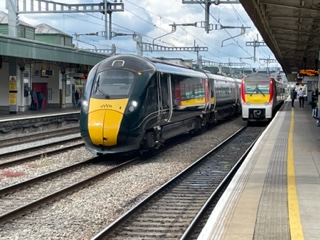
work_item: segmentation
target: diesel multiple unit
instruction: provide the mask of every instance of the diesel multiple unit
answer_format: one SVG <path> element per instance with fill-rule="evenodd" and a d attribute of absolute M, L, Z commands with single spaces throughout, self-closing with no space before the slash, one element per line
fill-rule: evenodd
<path fill-rule="evenodd" d="M 285 97 L 285 90 L 284 85 L 276 80 L 265 73 L 260 73 L 258 72 L 243 78 L 241 84 L 241 93 L 242 115 L 243 120 L 250 122 L 265 121 L 270 121 L 274 116 L 276 111 L 281 105 L 284 101 Z"/>

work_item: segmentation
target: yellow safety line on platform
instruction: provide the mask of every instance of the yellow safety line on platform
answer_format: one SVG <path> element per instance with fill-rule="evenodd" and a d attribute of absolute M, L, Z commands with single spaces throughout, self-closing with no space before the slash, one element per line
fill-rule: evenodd
<path fill-rule="evenodd" d="M 295 178 L 294 164 L 293 153 L 293 140 L 294 118 L 294 110 L 292 109 L 291 111 L 290 124 L 288 140 L 288 144 L 287 167 L 287 182 L 288 206 L 289 222 L 289 226 L 291 238 L 291 240 L 302 240 L 304 239 L 303 232 L 300 219 L 299 207 L 298 203 L 296 187 Z"/>

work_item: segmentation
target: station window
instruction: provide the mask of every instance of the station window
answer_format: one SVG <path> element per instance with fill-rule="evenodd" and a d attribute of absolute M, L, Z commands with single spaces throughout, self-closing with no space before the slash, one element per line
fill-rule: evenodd
<path fill-rule="evenodd" d="M 69 80 L 68 82 L 67 80 L 66 85 L 66 97 L 71 96 L 71 92 L 72 90 L 71 89 L 72 87 Z"/>
<path fill-rule="evenodd" d="M 25 71 L 23 80 L 24 84 L 24 97 L 28 97 L 29 96 L 30 86 L 29 88 L 30 84 L 29 75 L 27 71 L 26 73 Z"/>

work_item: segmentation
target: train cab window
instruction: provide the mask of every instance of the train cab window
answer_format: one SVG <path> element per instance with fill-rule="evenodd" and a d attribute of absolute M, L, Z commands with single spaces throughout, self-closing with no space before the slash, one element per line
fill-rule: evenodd
<path fill-rule="evenodd" d="M 128 97 L 129 94 L 134 81 L 135 75 L 133 72 L 122 70 L 108 70 L 98 74 L 95 80 L 93 90 L 93 95 L 98 98 L 124 98 Z"/>
<path fill-rule="evenodd" d="M 264 95 L 265 94 L 269 94 L 270 82 L 270 76 L 267 74 L 263 72 L 257 72 L 257 73 L 247 76 L 244 80 L 244 89 L 246 94 L 251 94 L 249 95 L 256 94 L 260 94 Z"/>
<path fill-rule="evenodd" d="M 258 81 L 260 82 L 254 81 L 246 81 L 245 84 L 245 93 L 248 94 L 268 94 L 269 92 L 269 81 Z"/>

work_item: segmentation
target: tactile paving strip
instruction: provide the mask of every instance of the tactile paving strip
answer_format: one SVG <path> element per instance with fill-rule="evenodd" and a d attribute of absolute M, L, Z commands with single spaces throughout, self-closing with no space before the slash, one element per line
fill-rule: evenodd
<path fill-rule="evenodd" d="M 264 184 L 259 206 L 258 211 L 253 240 L 272 240 L 279 239 L 283 240 L 290 239 L 288 219 L 287 194 L 287 157 L 288 137 L 290 122 L 290 114 L 291 108 L 290 104 L 285 104 L 282 109 L 285 113 L 285 117 L 281 127 L 273 149 L 266 177 Z"/>

